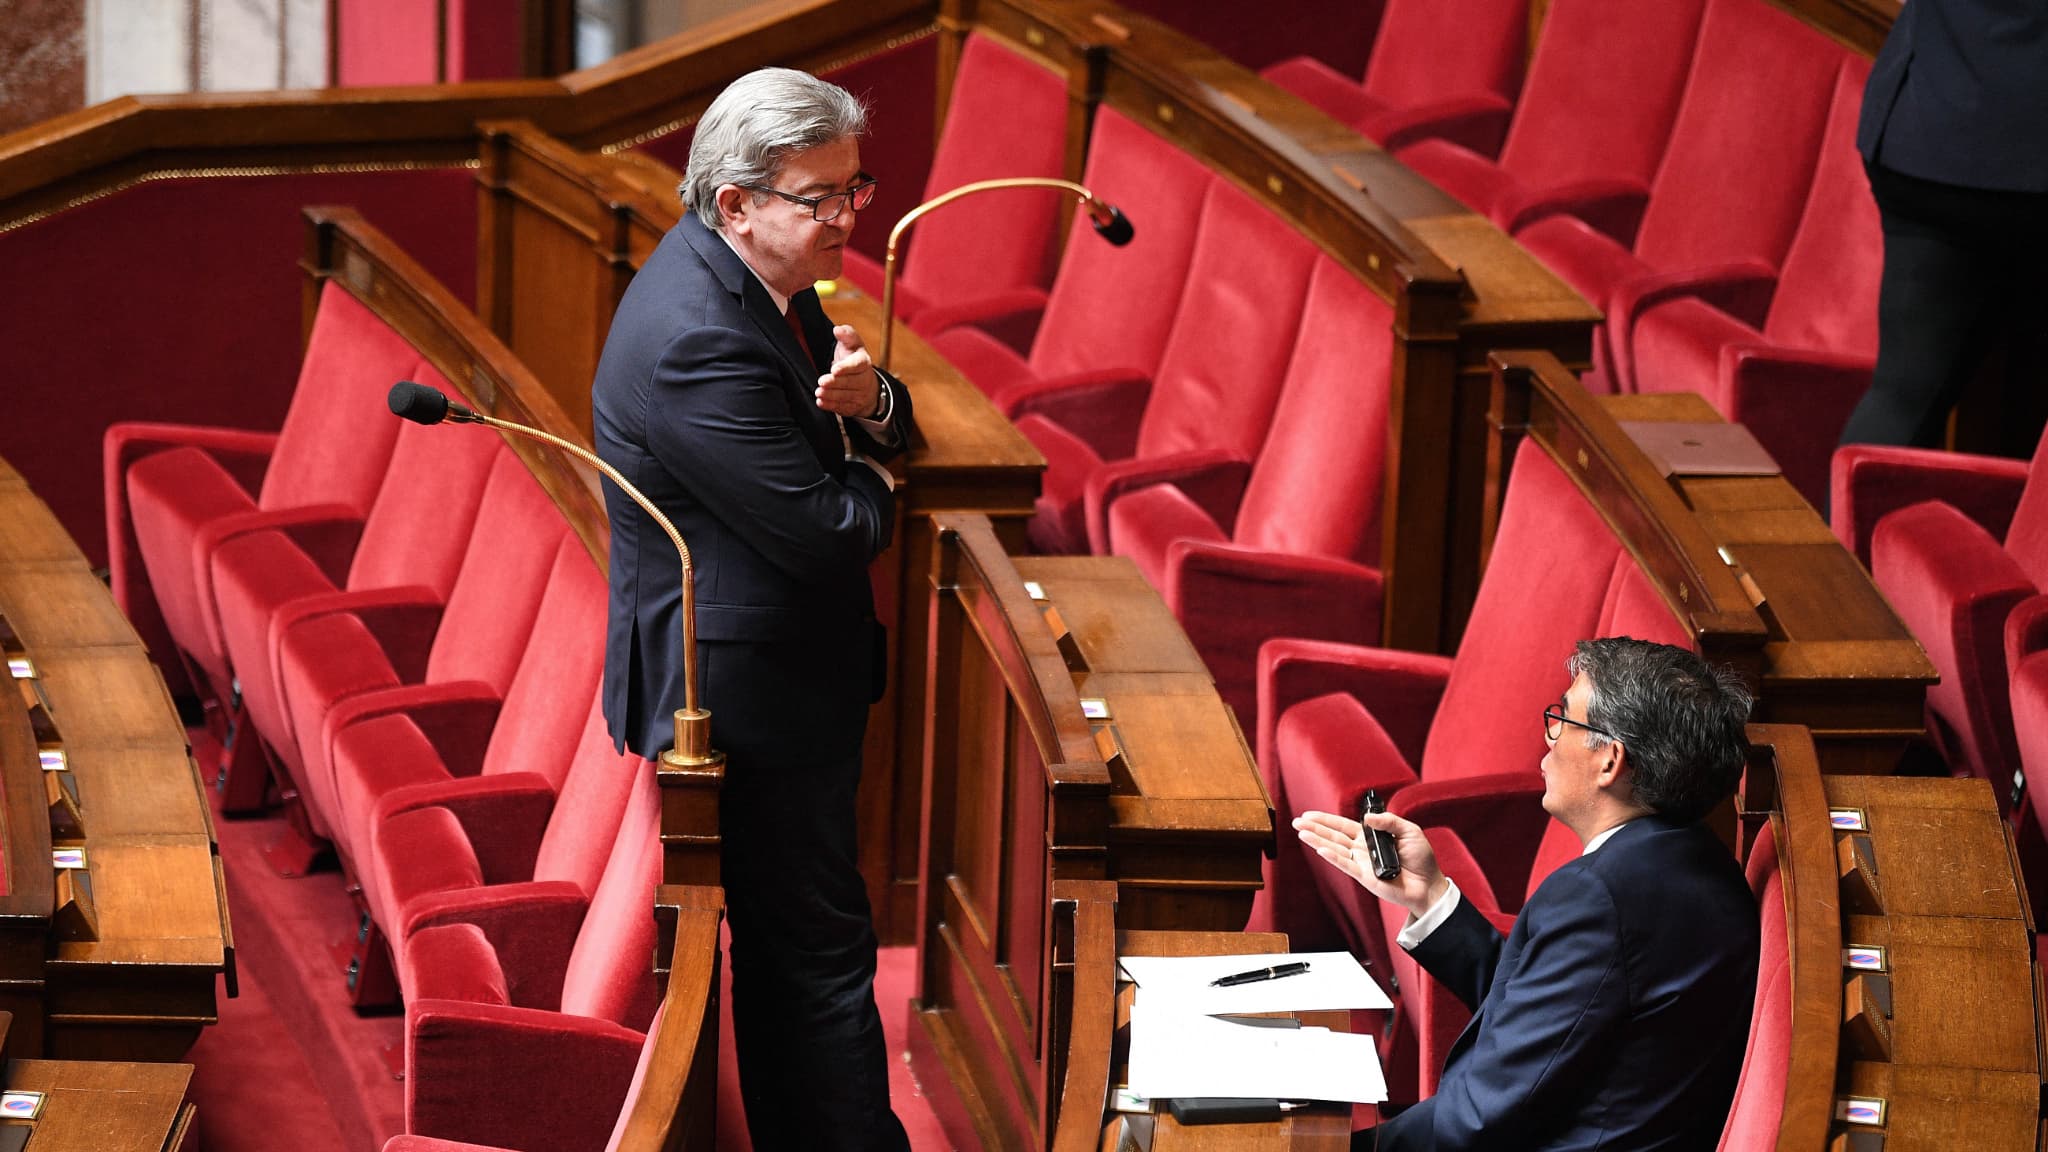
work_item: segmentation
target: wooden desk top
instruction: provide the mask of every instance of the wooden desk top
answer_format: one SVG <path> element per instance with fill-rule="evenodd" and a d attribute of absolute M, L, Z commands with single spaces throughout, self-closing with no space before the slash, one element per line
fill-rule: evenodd
<path fill-rule="evenodd" d="M 148 653 L 49 510 L 25 486 L 0 484 L 0 607 L 35 668 L 36 678 L 5 698 L 44 706 L 64 758 L 65 774 L 42 772 L 37 741 L 7 741 L 8 772 L 33 772 L 39 794 L 45 781 L 64 781 L 76 798 L 79 827 L 50 823 L 46 796 L 9 796 L 9 829 L 36 828 L 45 844 L 85 848 L 88 918 L 60 920 L 44 930 L 42 988 L 34 1000 L 13 1009 L 39 1008 L 47 1019 L 15 1027 L 25 1052 L 175 1058 L 215 1016 L 216 975 L 232 972 L 232 937 L 211 815 L 176 709 Z M 46 925 L 57 909 L 40 911 Z"/>
<path fill-rule="evenodd" d="M 6 1089 L 40 1091 L 46 1095 L 29 1143 L 34 1152 L 160 1152 L 181 1148 L 195 1110 L 185 1102 L 194 1068 L 188 1064 L 41 1060 L 24 1058 L 7 1063 Z"/>
<path fill-rule="evenodd" d="M 1880 880 L 1884 911 L 1891 916 L 1985 917 L 2023 923 L 2025 915 L 2004 828 L 1990 785 L 1980 781 L 1920 778 L 1825 777 L 1823 782 L 1830 807 L 1863 808 Z"/>
<path fill-rule="evenodd" d="M 1353 1112 L 1349 1104 L 1317 1103 L 1276 1122 L 1182 1126 L 1169 1114 L 1156 1115 L 1152 1152 L 1281 1152 L 1337 1152 L 1348 1147 Z M 1187 956 L 1288 952 L 1284 933 L 1187 932 L 1126 930 L 1117 932 L 1118 956 Z M 1349 1015 L 1343 1012 L 1302 1013 L 1303 1023 L 1348 1031 Z M 1127 1024 L 1135 989 L 1127 984 L 1119 989 L 1117 1019 L 1119 1029 Z M 1114 1152 L 1119 1119 L 1113 1113 L 1106 1119 L 1102 1152 Z M 1113 1073 L 1117 1083 L 1124 1080 L 1121 1051 Z"/>

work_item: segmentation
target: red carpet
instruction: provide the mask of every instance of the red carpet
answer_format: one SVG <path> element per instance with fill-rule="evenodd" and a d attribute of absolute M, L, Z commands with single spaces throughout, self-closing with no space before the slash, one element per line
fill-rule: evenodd
<path fill-rule="evenodd" d="M 375 1152 L 388 1137 L 403 1131 L 404 1084 L 388 1074 L 379 1050 L 402 1041 L 403 1016 L 359 1017 L 345 1001 L 343 980 L 329 953 L 329 944 L 353 932 L 354 911 L 337 871 L 285 880 L 262 860 L 261 849 L 284 824 L 280 816 L 251 819 L 220 817 L 217 822 L 235 939 L 240 998 L 220 998 L 220 1023 L 205 1031 L 188 1058 L 197 1068 L 192 1089 L 202 1152 Z M 882 950 L 876 996 L 890 1050 L 892 1102 L 918 1152 L 937 1152 L 951 1148 L 903 1059 L 914 958 L 910 948 Z M 722 1013 L 718 1145 L 722 1152 L 749 1151 L 740 1104 L 729 1013 Z M 202 765 L 213 763 L 214 745 L 202 730 L 192 731 L 195 753 Z"/>

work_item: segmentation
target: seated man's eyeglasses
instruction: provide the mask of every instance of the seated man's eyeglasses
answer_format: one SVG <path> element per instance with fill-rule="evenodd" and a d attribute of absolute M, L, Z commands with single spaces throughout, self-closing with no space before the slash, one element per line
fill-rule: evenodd
<path fill-rule="evenodd" d="M 1561 737 L 1565 724 L 1581 728 L 1612 740 L 1619 741 L 1619 737 L 1599 727 L 1569 718 L 1565 713 L 1565 705 L 1561 702 L 1547 707 L 1544 712 L 1546 740 L 1553 744 Z"/>
<path fill-rule="evenodd" d="M 857 211 L 866 209 L 875 197 L 877 182 L 874 178 L 866 178 L 847 190 L 818 197 L 805 197 L 763 185 L 745 184 L 738 187 L 753 191 L 770 194 L 811 209 L 814 221 L 828 223 L 837 218 L 849 205 Z"/>

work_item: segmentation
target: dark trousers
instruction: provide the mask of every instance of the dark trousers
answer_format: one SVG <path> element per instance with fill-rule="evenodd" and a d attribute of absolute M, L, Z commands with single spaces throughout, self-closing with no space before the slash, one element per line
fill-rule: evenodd
<path fill-rule="evenodd" d="M 720 800 L 723 874 L 730 927 L 729 984 L 741 1087 L 752 1146 L 761 1152 L 803 1149 L 908 1150 L 907 1135 L 890 1107 L 886 1048 L 873 992 L 878 950 L 867 895 L 857 866 L 855 820 L 861 749 L 857 734 L 851 746 L 838 756 L 794 757 L 785 752 L 732 747 Z"/>
<path fill-rule="evenodd" d="M 1880 344 L 1872 385 L 1847 421 L 1840 442 L 1940 447 L 1949 412 L 1992 350 L 2006 353 L 2003 414 L 2011 421 L 2000 448 L 2027 452 L 2040 428 L 2034 411 L 2039 373 L 2035 356 L 2020 354 L 2014 340 L 2035 340 L 2048 322 L 2048 290 L 2044 290 L 2042 260 L 2048 253 L 2048 194 L 1975 189 L 1918 179 L 1875 163 L 1865 166 L 1881 216 L 1885 247 L 1879 306 Z"/>

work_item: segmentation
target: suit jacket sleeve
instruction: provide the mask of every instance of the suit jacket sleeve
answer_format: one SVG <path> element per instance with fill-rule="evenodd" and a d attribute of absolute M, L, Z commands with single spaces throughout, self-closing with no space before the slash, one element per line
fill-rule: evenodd
<path fill-rule="evenodd" d="M 880 443 L 859 421 L 847 420 L 846 425 L 855 450 L 878 461 L 888 461 L 903 453 L 909 444 L 915 426 L 910 391 L 900 379 L 877 367 L 877 372 L 891 391 L 893 405 L 887 427 L 893 434 L 893 439 L 887 444 Z"/>
<path fill-rule="evenodd" d="M 893 526 L 893 500 L 885 485 L 864 468 L 846 468 L 843 481 L 827 473 L 791 416 L 779 359 L 770 344 L 731 329 L 703 325 L 686 330 L 667 346 L 656 369 L 647 438 L 653 455 L 694 493 L 727 527 L 777 567 L 803 583 L 829 582 L 865 565 L 887 545 Z"/>
<path fill-rule="evenodd" d="M 1602 1059 L 1605 1042 L 1627 1017 L 1629 1006 L 1618 912 L 1604 882 L 1589 869 L 1569 868 L 1554 874 L 1523 912 L 1523 945 L 1503 983 L 1489 992 L 1483 1004 L 1483 1020 L 1471 1046 L 1446 1074 L 1436 1095 L 1412 1122 L 1428 1123 L 1433 1138 L 1422 1145 L 1444 1151 L 1526 1147 L 1560 1098 L 1581 1092 L 1588 1065 Z M 1473 917 L 1492 934 L 1491 926 L 1474 912 Z M 1499 956 L 1498 934 L 1492 955 Z"/>

